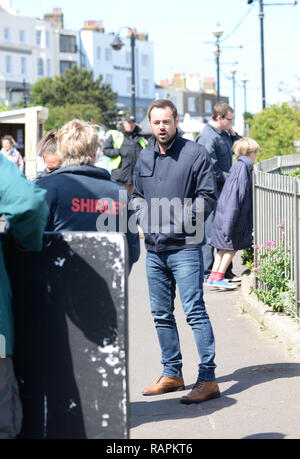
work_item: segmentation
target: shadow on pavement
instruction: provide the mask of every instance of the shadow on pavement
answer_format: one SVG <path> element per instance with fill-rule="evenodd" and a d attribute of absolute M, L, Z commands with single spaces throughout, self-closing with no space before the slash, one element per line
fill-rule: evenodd
<path fill-rule="evenodd" d="M 219 383 L 231 381 L 236 381 L 236 384 L 221 393 L 226 396 L 242 392 L 247 389 L 256 385 L 276 379 L 283 378 L 288 378 L 300 376 L 300 363 L 288 363 L 284 362 L 282 363 L 260 365 L 255 365 L 239 369 L 232 373 L 218 378 Z"/>
<path fill-rule="evenodd" d="M 180 396 L 187 392 L 175 392 L 176 395 L 172 398 L 161 398 L 165 396 L 157 396 L 149 397 L 144 401 L 133 402 L 130 404 L 131 416 L 131 428 L 151 422 L 173 419 L 191 418 L 195 417 L 208 416 L 222 409 L 237 403 L 236 399 L 230 397 L 230 395 L 236 394 L 244 391 L 251 387 L 279 378 L 288 378 L 300 376 L 300 364 L 296 363 L 275 363 L 277 364 L 255 365 L 239 369 L 230 374 L 217 378 L 218 383 L 236 381 L 231 387 L 222 392 L 220 398 L 207 401 L 199 404 L 185 405 L 180 402 Z M 273 432 L 266 432 L 243 438 L 283 438 L 284 434 Z M 170 393 L 165 395 L 169 397 Z M 189 390 L 189 386 L 185 387 Z"/>

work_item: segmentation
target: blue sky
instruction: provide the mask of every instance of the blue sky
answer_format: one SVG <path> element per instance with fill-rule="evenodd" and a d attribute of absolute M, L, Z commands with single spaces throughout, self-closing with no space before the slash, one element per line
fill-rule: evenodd
<path fill-rule="evenodd" d="M 224 30 L 221 40 L 221 94 L 229 97 L 232 104 L 232 83 L 230 70 L 232 62 L 238 62 L 236 97 L 236 112 L 242 112 L 244 107 L 243 88 L 240 79 L 245 73 L 249 80 L 247 84 L 247 110 L 254 113 L 261 111 L 261 84 L 259 10 L 259 2 L 256 0 L 249 6 L 246 0 L 153 0 L 151 2 L 142 0 L 88 0 L 79 2 L 74 0 L 12 0 L 12 7 L 18 10 L 21 15 L 43 18 L 44 14 L 52 11 L 55 6 L 63 8 L 65 28 L 79 30 L 83 25 L 84 20 L 102 20 L 106 32 L 119 31 L 122 26 L 127 26 L 149 34 L 149 40 L 154 43 L 155 80 L 171 78 L 174 73 L 199 72 L 201 81 L 206 77 L 216 76 L 216 68 L 212 42 L 215 40 L 211 30 L 219 21 Z M 267 6 L 268 3 L 289 3 L 293 0 L 265 0 L 265 17 L 264 22 L 265 48 L 266 97 L 268 105 L 279 101 L 278 85 L 282 82 L 293 90 L 296 84 L 296 76 L 300 77 L 300 5 L 292 6 Z"/>

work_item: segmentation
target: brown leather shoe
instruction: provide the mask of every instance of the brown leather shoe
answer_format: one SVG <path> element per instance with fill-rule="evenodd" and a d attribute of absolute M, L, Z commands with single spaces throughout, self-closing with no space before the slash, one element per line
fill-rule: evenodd
<path fill-rule="evenodd" d="M 187 404 L 198 403 L 203 401 L 220 397 L 219 385 L 215 381 L 211 382 L 203 381 L 198 381 L 194 386 L 191 392 L 181 398 L 181 403 Z"/>
<path fill-rule="evenodd" d="M 163 394 L 169 392 L 184 390 L 185 389 L 183 377 L 179 377 L 171 378 L 173 377 L 162 376 L 153 387 L 146 388 L 142 391 L 142 395 L 148 396 L 149 395 L 158 395 Z"/>

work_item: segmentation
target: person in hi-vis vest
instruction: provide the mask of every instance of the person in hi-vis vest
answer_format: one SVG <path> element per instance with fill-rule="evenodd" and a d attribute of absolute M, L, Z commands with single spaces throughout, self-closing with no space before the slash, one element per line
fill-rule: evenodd
<path fill-rule="evenodd" d="M 112 180 L 121 183 L 127 190 L 131 196 L 133 189 L 133 173 L 135 165 L 141 150 L 146 147 L 146 141 L 141 134 L 141 128 L 136 124 L 135 120 L 131 115 L 123 121 L 119 130 L 110 130 L 103 144 L 103 154 L 111 158 L 110 163 L 110 168 Z"/>

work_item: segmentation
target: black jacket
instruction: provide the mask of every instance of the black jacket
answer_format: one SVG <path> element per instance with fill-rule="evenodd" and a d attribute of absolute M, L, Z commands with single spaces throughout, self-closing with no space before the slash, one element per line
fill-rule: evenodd
<path fill-rule="evenodd" d="M 126 233 L 129 250 L 129 258 L 130 266 L 138 260 L 140 251 L 139 235 L 137 229 L 132 227 L 133 232 L 128 230 L 128 220 L 134 217 L 133 212 L 127 210 L 129 200 L 127 192 L 122 186 L 111 181 L 110 174 L 104 169 L 89 165 L 74 165 L 58 169 L 47 175 L 36 180 L 39 186 L 47 190 L 46 198 L 50 211 L 46 231 L 102 231 L 101 226 L 106 218 L 106 223 L 110 225 L 106 230 L 111 231 L 118 231 Z M 97 219 L 101 216 L 100 221 Z"/>
<path fill-rule="evenodd" d="M 112 134 L 104 141 L 103 146 L 103 154 L 111 158 L 114 158 L 120 155 L 122 159 L 119 167 L 111 171 L 112 180 L 117 181 L 123 184 L 133 184 L 133 173 L 136 162 L 142 147 L 139 142 L 143 138 L 141 134 L 141 129 L 137 124 L 134 130 L 131 134 L 122 129 L 119 130 L 124 134 L 124 140 L 122 145 L 120 149 L 115 149 Z"/>
<path fill-rule="evenodd" d="M 145 234 L 145 244 L 147 250 L 158 252 L 169 250 L 175 250 L 187 247 L 199 246 L 203 241 L 203 223 L 214 207 L 216 199 L 214 189 L 214 179 L 212 166 L 208 154 L 203 146 L 183 138 L 177 134 L 168 149 L 166 155 L 160 154 L 158 144 L 153 136 L 150 140 L 147 147 L 141 152 L 135 168 L 134 181 L 134 187 L 132 203 L 137 210 L 140 224 Z M 165 216 L 158 223 L 153 217 L 158 207 L 162 207 L 160 212 L 165 212 Z M 196 224 L 201 226 L 201 238 L 196 238 L 191 226 Z M 164 220 L 167 216 L 169 221 Z M 166 198 L 163 203 L 162 198 Z"/>
<path fill-rule="evenodd" d="M 204 146 L 210 156 L 213 163 L 217 187 L 218 191 L 221 191 L 232 165 L 232 160 L 233 152 L 232 147 L 234 142 L 242 137 L 237 134 L 233 137 L 226 131 L 222 131 L 216 128 L 209 123 L 207 123 L 196 139 L 195 141 Z"/>

